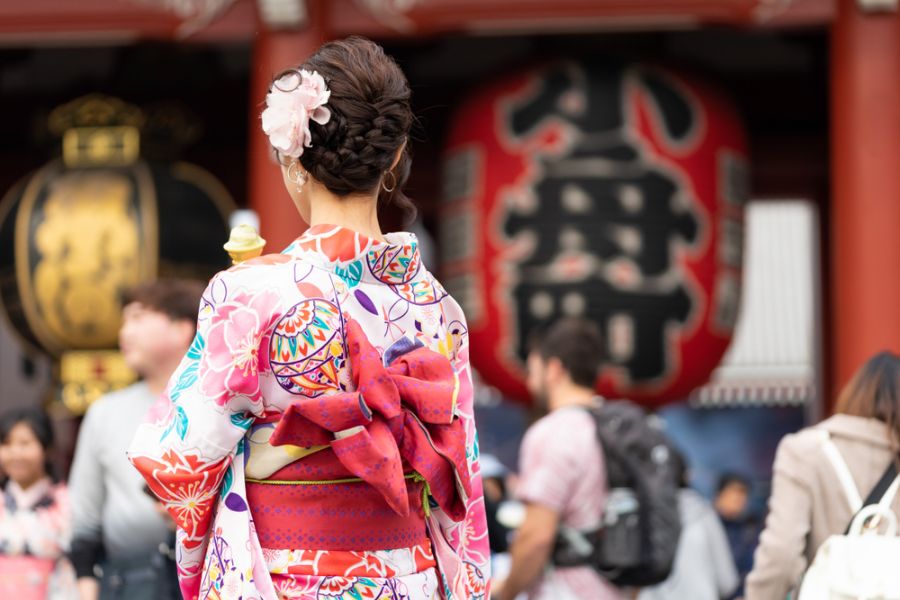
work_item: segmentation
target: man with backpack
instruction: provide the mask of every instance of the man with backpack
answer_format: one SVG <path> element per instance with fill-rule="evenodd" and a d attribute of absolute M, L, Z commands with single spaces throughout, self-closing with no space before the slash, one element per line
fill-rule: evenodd
<path fill-rule="evenodd" d="M 565 319 L 554 324 L 535 343 L 527 360 L 528 386 L 538 408 L 548 413 L 527 430 L 520 451 L 520 480 L 515 494 L 526 506 L 525 518 L 511 545 L 511 569 L 506 579 L 495 583 L 494 598 L 513 600 L 523 591 L 530 600 L 617 600 L 632 596 L 634 589 L 666 580 L 671 570 L 680 531 L 678 508 L 678 475 L 673 448 L 661 430 L 661 422 L 628 402 L 605 402 L 593 389 L 606 355 L 600 334 L 594 323 L 579 319 Z"/>
<path fill-rule="evenodd" d="M 592 389 L 605 354 L 599 333 L 592 323 L 579 320 L 564 320 L 555 325 L 537 342 L 528 358 L 528 385 L 537 407 L 549 413 L 528 428 L 520 450 L 520 480 L 515 494 L 526 505 L 526 516 L 511 545 L 511 569 L 505 581 L 495 583 L 495 596 L 501 600 L 512 600 L 524 591 L 531 600 L 555 599 L 618 600 L 623 595 L 589 565 L 563 568 L 552 568 L 552 554 L 560 525 L 577 530 L 589 530 L 599 527 L 608 492 L 603 455 L 596 436 L 594 420 L 585 408 L 597 408 L 603 402 Z"/>

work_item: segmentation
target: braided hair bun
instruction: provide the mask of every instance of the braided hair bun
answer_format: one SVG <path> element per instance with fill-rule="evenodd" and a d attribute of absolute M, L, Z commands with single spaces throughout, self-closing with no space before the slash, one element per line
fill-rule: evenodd
<path fill-rule="evenodd" d="M 413 204 L 401 191 L 408 177 L 411 161 L 406 144 L 413 119 L 410 103 L 410 90 L 406 77 L 393 59 L 385 54 L 380 46 L 363 37 L 352 36 L 345 39 L 326 43 L 304 63 L 277 76 L 276 81 L 290 73 L 299 73 L 301 69 L 319 72 L 331 93 L 327 105 L 332 117 L 323 125 L 309 121 L 311 147 L 306 148 L 299 160 L 304 169 L 333 193 L 339 196 L 361 193 L 370 194 L 379 188 L 379 201 L 395 203 L 408 215 L 416 213 Z M 391 168 L 401 146 L 402 153 L 395 167 Z"/>

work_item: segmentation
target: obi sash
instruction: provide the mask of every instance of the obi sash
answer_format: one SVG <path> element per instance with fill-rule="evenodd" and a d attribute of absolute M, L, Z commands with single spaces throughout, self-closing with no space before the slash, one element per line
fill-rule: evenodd
<path fill-rule="evenodd" d="M 47 596 L 48 583 L 56 564 L 54 560 L 39 558 L 27 555 L 0 555 L 0 598 L 15 598 L 19 600 L 45 600 Z"/>
<path fill-rule="evenodd" d="M 400 515 L 391 508 L 378 490 L 346 470 L 332 451 L 325 449 L 295 462 L 263 480 L 248 478 L 246 483 L 247 499 L 261 546 L 270 549 L 300 549 L 338 551 L 371 551 L 419 546 L 428 543 L 423 499 L 426 489 L 425 480 L 413 472 L 405 475 L 406 499 L 410 507 L 408 514 Z"/>
<path fill-rule="evenodd" d="M 348 318 L 345 339 L 355 391 L 331 393 L 313 398 L 300 397 L 280 414 L 256 421 L 275 423 L 267 444 L 299 452 L 302 457 L 263 479 L 247 478 L 248 501 L 262 547 L 273 548 L 340 550 L 376 550 L 417 546 L 426 539 L 425 519 L 434 501 L 454 520 L 463 520 L 471 487 L 466 454 L 465 428 L 455 412 L 459 381 L 449 360 L 415 340 L 403 338 L 381 353 L 369 343 L 358 323 Z"/>

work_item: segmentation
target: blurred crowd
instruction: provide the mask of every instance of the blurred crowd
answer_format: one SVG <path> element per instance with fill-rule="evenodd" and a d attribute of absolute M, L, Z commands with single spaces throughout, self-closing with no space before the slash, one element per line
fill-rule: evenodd
<path fill-rule="evenodd" d="M 492 557 L 493 598 L 689 600 L 748 599 L 815 598 L 801 587 L 815 585 L 825 559 L 816 556 L 821 547 L 839 545 L 855 515 L 880 506 L 888 521 L 898 510 L 896 466 L 900 425 L 900 357 L 886 352 L 869 359 L 839 396 L 836 415 L 783 439 L 778 449 L 767 516 L 756 514 L 751 507 L 752 483 L 743 473 L 721 473 L 714 498 L 706 498 L 691 488 L 691 467 L 659 428 L 658 420 L 634 406 L 597 397 L 592 383 L 603 363 L 603 342 L 592 323 L 567 319 L 536 335 L 528 360 L 528 383 L 538 415 L 523 436 L 516 472 L 489 453 L 480 456 Z M 126 299 L 119 342 L 125 359 L 141 376 L 141 382 L 104 397 L 91 406 L 81 426 L 74 461 L 67 484 L 53 469 L 54 432 L 46 413 L 32 407 L 6 412 L 0 419 L 0 466 L 3 478 L 0 512 L 0 598 L 160 599 L 179 598 L 174 557 L 175 526 L 126 459 L 125 450 L 145 413 L 166 410 L 163 388 L 194 336 L 194 319 L 201 286 L 188 281 L 165 280 L 135 288 Z"/>

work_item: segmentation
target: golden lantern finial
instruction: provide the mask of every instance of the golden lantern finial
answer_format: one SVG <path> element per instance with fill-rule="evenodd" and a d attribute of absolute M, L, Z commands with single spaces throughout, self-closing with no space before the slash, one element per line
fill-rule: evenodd
<path fill-rule="evenodd" d="M 235 264 L 260 256 L 265 245 L 266 241 L 259 236 L 255 228 L 251 224 L 243 223 L 232 228 L 228 242 L 223 246 Z"/>
<path fill-rule="evenodd" d="M 112 166 L 127 166 L 137 162 L 140 152 L 140 131 L 145 119 L 143 112 L 137 107 L 119 99 L 101 94 L 89 94 L 58 107 L 51 113 L 48 122 L 51 132 L 63 138 L 63 161 L 69 167 Z"/>

